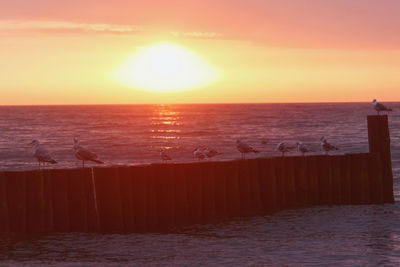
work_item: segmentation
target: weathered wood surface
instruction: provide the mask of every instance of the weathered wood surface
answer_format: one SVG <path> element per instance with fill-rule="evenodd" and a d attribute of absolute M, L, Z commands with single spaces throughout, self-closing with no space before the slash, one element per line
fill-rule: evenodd
<path fill-rule="evenodd" d="M 392 186 L 387 179 L 380 153 L 363 153 L 347 155 L 263 158 L 243 160 L 194 163 L 160 164 L 137 166 L 46 170 L 42 171 L 0 172 L 0 232 L 30 233 L 35 232 L 153 232 L 166 230 L 187 225 L 218 222 L 238 217 L 268 214 L 280 210 L 315 205 L 338 205 L 391 203 L 393 199 L 386 197 Z"/>

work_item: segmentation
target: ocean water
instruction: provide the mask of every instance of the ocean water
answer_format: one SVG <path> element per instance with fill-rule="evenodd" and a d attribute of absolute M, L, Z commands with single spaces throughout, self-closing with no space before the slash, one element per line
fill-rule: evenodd
<path fill-rule="evenodd" d="M 320 152 L 319 140 L 322 135 L 341 149 L 335 153 L 368 152 L 366 116 L 374 113 L 370 103 L 325 103 L 321 104 L 233 104 L 203 105 L 148 105 L 0 107 L 0 170 L 37 169 L 37 163 L 32 156 L 32 150 L 28 143 L 38 138 L 59 163 L 48 168 L 71 168 L 80 166 L 80 162 L 73 156 L 73 137 L 79 137 L 82 145 L 96 152 L 107 165 L 146 164 L 160 161 L 159 152 L 161 148 L 167 149 L 174 162 L 193 161 L 192 150 L 199 146 L 210 146 L 224 153 L 213 160 L 236 159 L 240 157 L 234 143 L 238 138 L 262 151 L 249 157 L 277 156 L 275 149 L 277 143 L 283 141 L 290 143 L 302 141 L 311 147 L 316 155 Z M 33 236 L 21 236 L 7 235 L 0 236 L 0 266 L 37 266 L 50 265 L 71 266 L 230 266 L 400 266 L 400 207 L 397 201 L 394 205 L 347 206 L 317 207 L 284 211 L 270 215 L 243 219 L 222 224 L 195 226 L 168 233 L 140 234 L 90 234 L 76 233 Z M 388 103 L 395 111 L 389 116 L 396 201 L 400 199 L 400 142 L 400 108 L 400 103 Z M 265 146 L 262 140 L 269 141 Z"/>

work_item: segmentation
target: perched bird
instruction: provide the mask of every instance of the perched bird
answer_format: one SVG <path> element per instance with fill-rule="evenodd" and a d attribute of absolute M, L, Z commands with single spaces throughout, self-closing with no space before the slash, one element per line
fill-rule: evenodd
<path fill-rule="evenodd" d="M 204 150 L 203 148 L 203 153 L 209 158 L 211 158 L 215 156 L 222 155 L 223 153 L 217 151 L 217 150 L 210 148 L 205 148 Z"/>
<path fill-rule="evenodd" d="M 79 140 L 75 136 L 74 140 L 74 144 L 73 148 L 75 152 L 75 155 L 77 159 L 82 160 L 82 164 L 83 168 L 84 166 L 85 161 L 90 161 L 95 162 L 100 164 L 104 164 L 104 162 L 98 159 L 98 156 L 94 153 L 79 145 Z"/>
<path fill-rule="evenodd" d="M 338 150 L 338 148 L 329 143 L 328 142 L 324 137 L 321 137 L 320 142 L 321 140 L 321 146 L 323 151 L 324 150 L 326 155 L 327 153 L 328 155 L 329 151 Z"/>
<path fill-rule="evenodd" d="M 378 100 L 374 99 L 373 98 L 372 104 L 374 108 L 377 112 L 378 115 L 380 115 L 380 112 L 382 111 L 386 111 L 388 112 L 393 110 L 390 108 L 388 108 L 384 105 L 376 101 Z"/>
<path fill-rule="evenodd" d="M 255 153 L 259 153 L 259 151 L 253 148 L 247 144 L 241 141 L 242 140 L 237 140 L 236 142 L 236 146 L 238 150 L 241 154 L 242 155 L 242 159 L 245 159 L 245 154 L 247 153 L 251 153 L 251 152 Z"/>
<path fill-rule="evenodd" d="M 193 156 L 194 158 L 199 160 L 199 161 L 204 159 L 206 158 L 206 154 L 199 148 L 195 148 L 197 149 L 193 150 Z"/>
<path fill-rule="evenodd" d="M 305 145 L 301 142 L 297 142 L 296 144 L 297 144 L 298 151 L 302 153 L 303 156 L 306 154 L 304 153 L 311 152 L 313 151 L 311 150 Z"/>
<path fill-rule="evenodd" d="M 46 149 L 40 144 L 39 140 L 36 139 L 29 143 L 33 146 L 34 152 L 33 156 L 37 159 L 39 166 L 39 168 L 41 168 L 41 164 L 45 165 L 45 163 L 55 164 L 58 163 L 58 162 L 54 160 Z"/>
<path fill-rule="evenodd" d="M 172 159 L 167 152 L 163 149 L 161 149 L 160 152 L 160 157 L 163 162 L 168 162 L 166 161 L 172 160 Z"/>
<path fill-rule="evenodd" d="M 277 150 L 282 153 L 282 156 L 284 156 L 286 152 L 288 152 L 292 150 L 293 148 L 294 147 L 288 146 L 283 142 L 279 143 L 277 146 Z"/>

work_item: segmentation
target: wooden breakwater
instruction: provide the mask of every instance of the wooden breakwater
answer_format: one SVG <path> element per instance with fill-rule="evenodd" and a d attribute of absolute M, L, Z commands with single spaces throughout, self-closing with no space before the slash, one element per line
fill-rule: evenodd
<path fill-rule="evenodd" d="M 145 232 L 162 231 L 177 227 L 202 223 L 214 223 L 238 217 L 261 215 L 285 209 L 317 205 L 348 205 L 393 203 L 393 198 L 391 169 L 389 174 L 385 159 L 379 151 L 367 153 L 327 156 L 323 155 L 302 157 L 298 156 L 212 162 L 165 164 L 156 164 L 137 166 L 73 169 L 59 169 L 12 172 L 0 172 L 0 232 L 28 233 L 45 232 Z M 375 145 L 377 151 L 382 142 Z"/>

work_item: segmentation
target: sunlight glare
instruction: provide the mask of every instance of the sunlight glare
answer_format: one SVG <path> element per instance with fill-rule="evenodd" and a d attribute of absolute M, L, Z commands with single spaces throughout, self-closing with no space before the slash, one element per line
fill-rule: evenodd
<path fill-rule="evenodd" d="M 148 46 L 142 47 L 134 54 L 127 59 L 117 70 L 115 74 L 117 81 L 129 87 L 148 91 L 165 92 L 172 92 L 189 90 L 206 86 L 213 82 L 217 79 L 217 70 L 207 63 L 203 58 L 191 51 L 181 46 L 170 43 L 158 43 Z"/>

